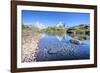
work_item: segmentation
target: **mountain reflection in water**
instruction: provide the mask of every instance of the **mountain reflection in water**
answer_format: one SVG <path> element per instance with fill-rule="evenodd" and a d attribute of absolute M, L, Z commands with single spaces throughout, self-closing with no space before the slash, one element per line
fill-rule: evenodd
<path fill-rule="evenodd" d="M 36 54 L 36 59 L 37 63 L 39 61 L 53 61 L 68 60 L 78 60 L 85 59 L 89 59 L 90 55 L 90 42 L 89 38 L 88 40 L 82 40 L 82 42 L 81 40 L 82 44 L 75 44 L 69 41 L 74 39 L 75 39 L 75 38 L 68 35 L 66 35 L 62 37 L 57 36 L 53 35 L 51 35 L 43 34 L 40 40 L 39 40 L 37 53 Z"/>

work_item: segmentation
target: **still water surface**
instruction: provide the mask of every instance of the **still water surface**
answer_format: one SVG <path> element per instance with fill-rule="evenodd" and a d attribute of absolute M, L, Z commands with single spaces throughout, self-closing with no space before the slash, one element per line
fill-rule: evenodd
<path fill-rule="evenodd" d="M 59 61 L 64 60 L 78 60 L 85 59 L 89 59 L 90 55 L 90 41 L 89 39 L 85 40 L 81 40 L 80 42 L 82 43 L 78 44 L 77 44 L 70 42 L 70 40 L 74 40 L 75 38 L 68 35 L 66 35 L 62 37 L 55 35 L 53 35 L 43 34 L 39 41 L 38 45 L 38 49 L 36 55 L 36 61 L 57 61 L 61 60 Z"/>

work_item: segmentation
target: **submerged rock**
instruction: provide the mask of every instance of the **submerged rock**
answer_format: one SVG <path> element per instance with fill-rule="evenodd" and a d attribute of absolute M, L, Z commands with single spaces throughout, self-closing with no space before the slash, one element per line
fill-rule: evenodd
<path fill-rule="evenodd" d="M 69 41 L 72 42 L 70 43 L 76 44 L 79 45 L 77 44 L 82 44 L 82 42 L 80 40 L 74 39 Z"/>

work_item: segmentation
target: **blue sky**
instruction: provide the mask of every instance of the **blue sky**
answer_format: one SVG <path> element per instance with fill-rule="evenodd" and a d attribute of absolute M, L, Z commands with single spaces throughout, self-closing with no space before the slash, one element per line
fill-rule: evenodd
<path fill-rule="evenodd" d="M 26 10 L 22 10 L 22 23 L 25 25 L 31 25 L 37 22 L 38 22 L 46 26 L 55 26 L 57 23 L 62 22 L 67 26 L 73 26 L 83 24 L 90 24 L 90 14 L 88 13 L 82 13 L 68 12 L 58 12 L 44 11 L 36 11 Z"/>

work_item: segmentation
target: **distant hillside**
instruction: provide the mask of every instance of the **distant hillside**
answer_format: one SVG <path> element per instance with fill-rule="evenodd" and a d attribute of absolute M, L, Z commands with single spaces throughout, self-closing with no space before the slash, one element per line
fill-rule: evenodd
<path fill-rule="evenodd" d="M 71 33 L 80 34 L 84 34 L 89 35 L 90 33 L 90 25 L 84 24 L 79 24 L 81 25 L 74 26 L 67 29 L 67 33 Z"/>
<path fill-rule="evenodd" d="M 22 30 L 31 30 L 31 28 L 27 25 L 22 24 Z"/>
<path fill-rule="evenodd" d="M 72 29 L 84 29 L 85 28 L 86 29 L 90 27 L 90 25 L 88 24 L 79 24 L 81 25 L 77 25 L 69 28 Z"/>
<path fill-rule="evenodd" d="M 75 26 L 67 28 L 64 26 L 66 25 L 61 22 L 60 22 L 55 26 L 50 27 L 50 26 L 45 28 L 43 25 L 39 26 L 40 24 L 39 23 L 32 25 L 22 25 L 22 29 L 25 30 L 32 30 L 34 32 L 43 32 L 53 34 L 60 34 L 58 33 L 70 34 L 77 35 L 75 34 L 89 35 L 90 35 L 90 25 L 88 24 L 82 24 Z M 44 29 L 43 30 L 43 28 L 44 28 Z"/>

